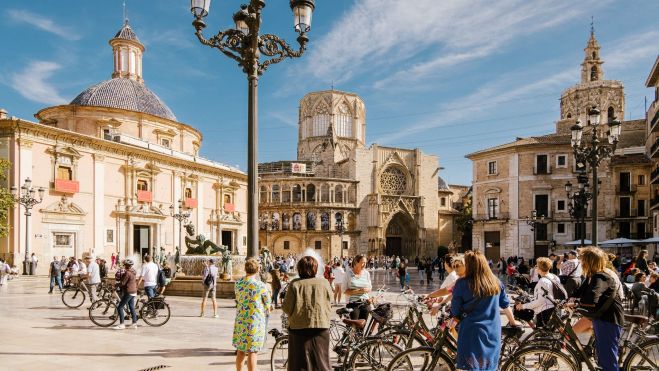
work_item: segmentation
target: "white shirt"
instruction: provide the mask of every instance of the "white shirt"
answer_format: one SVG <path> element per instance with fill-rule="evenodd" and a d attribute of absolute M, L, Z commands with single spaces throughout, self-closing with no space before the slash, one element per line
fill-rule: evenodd
<path fill-rule="evenodd" d="M 89 275 L 89 277 L 87 280 L 89 284 L 97 284 L 101 282 L 100 273 L 100 269 L 97 263 L 93 261 L 92 261 L 87 268 L 87 271 Z"/>
<path fill-rule="evenodd" d="M 143 265 L 141 273 L 141 276 L 144 281 L 144 287 L 148 287 L 157 286 L 157 276 L 159 268 L 154 262 L 148 262 Z"/>
<path fill-rule="evenodd" d="M 36 263 L 37 261 L 38 263 L 38 259 L 36 255 L 32 255 L 32 262 Z"/>
<path fill-rule="evenodd" d="M 83 275 L 87 273 L 87 267 L 84 262 L 79 262 L 78 264 L 77 273 Z M 74 271 L 75 273 L 75 270 Z"/>
<path fill-rule="evenodd" d="M 539 275 L 537 272 L 536 268 L 534 267 L 535 268 L 531 268 L 530 273 L 531 282 L 538 282 L 539 280 Z"/>
<path fill-rule="evenodd" d="M 450 288 L 454 287 L 456 282 L 459 277 L 455 271 L 452 271 L 445 279 L 442 283 L 440 287 L 440 289 L 445 288 Z"/>
<path fill-rule="evenodd" d="M 546 276 L 541 278 L 536 285 L 534 289 L 534 300 L 528 303 L 523 304 L 523 309 L 531 309 L 537 314 L 543 311 L 554 307 L 553 303 L 547 298 L 554 299 L 553 294 L 553 286 L 552 281 L 560 285 L 560 280 L 554 275 L 549 272 Z M 543 291 L 543 287 L 547 292 L 547 294 Z"/>
<path fill-rule="evenodd" d="M 332 269 L 332 272 L 335 278 L 334 281 L 335 284 L 341 284 L 344 282 L 346 273 L 343 267 L 339 266 L 337 267 Z"/>

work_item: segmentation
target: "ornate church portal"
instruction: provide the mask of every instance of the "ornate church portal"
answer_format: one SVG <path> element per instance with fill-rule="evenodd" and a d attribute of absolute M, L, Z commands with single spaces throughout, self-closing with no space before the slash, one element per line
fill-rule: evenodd
<path fill-rule="evenodd" d="M 416 235 L 417 235 L 413 220 L 407 215 L 401 212 L 397 212 L 393 217 L 387 226 L 385 239 L 386 241 L 385 250 L 385 255 L 389 256 L 394 255 L 412 258 L 417 254 L 416 243 Z"/>

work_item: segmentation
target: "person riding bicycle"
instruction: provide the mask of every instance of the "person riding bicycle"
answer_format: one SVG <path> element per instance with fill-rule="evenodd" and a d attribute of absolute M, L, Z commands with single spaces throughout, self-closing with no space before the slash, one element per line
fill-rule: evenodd
<path fill-rule="evenodd" d="M 121 330 L 125 329 L 124 320 L 124 307 L 127 303 L 132 319 L 132 327 L 137 329 L 137 322 L 138 318 L 135 309 L 135 301 L 137 294 L 137 280 L 136 276 L 137 274 L 133 268 L 134 262 L 130 259 L 126 259 L 124 262 L 125 271 L 121 279 L 122 297 L 117 307 L 120 323 L 118 326 L 114 327 L 114 329 Z"/>

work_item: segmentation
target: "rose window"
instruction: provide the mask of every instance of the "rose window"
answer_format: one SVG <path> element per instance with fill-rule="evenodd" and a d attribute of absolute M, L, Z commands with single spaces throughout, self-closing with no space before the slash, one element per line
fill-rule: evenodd
<path fill-rule="evenodd" d="M 406 189 L 407 183 L 406 185 L 407 180 L 406 176 L 403 171 L 398 168 L 394 167 L 389 167 L 381 174 L 380 179 L 380 186 L 382 190 L 385 194 L 399 195 L 404 193 Z"/>

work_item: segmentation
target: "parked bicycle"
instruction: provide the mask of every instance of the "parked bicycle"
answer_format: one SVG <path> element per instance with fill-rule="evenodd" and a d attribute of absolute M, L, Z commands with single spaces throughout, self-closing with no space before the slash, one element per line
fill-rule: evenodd
<path fill-rule="evenodd" d="M 70 308 L 77 308 L 83 305 L 85 301 L 86 297 L 87 288 L 80 276 L 72 276 L 70 279 L 70 286 L 62 292 L 62 301 L 64 305 Z"/>
<path fill-rule="evenodd" d="M 158 296 L 147 299 L 142 290 L 138 291 L 138 299 L 135 305 L 135 309 L 141 319 L 150 326 L 157 327 L 162 326 L 168 322 L 171 316 L 170 306 L 166 303 L 164 296 Z M 101 327 L 109 327 L 116 323 L 119 318 L 117 306 L 118 300 L 111 298 L 102 298 L 92 303 L 88 311 L 90 320 L 95 324 Z M 124 311 L 125 319 L 130 315 Z"/>

